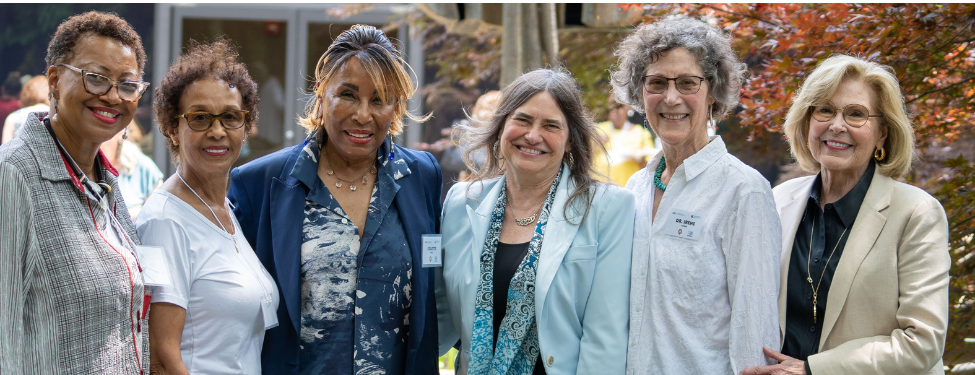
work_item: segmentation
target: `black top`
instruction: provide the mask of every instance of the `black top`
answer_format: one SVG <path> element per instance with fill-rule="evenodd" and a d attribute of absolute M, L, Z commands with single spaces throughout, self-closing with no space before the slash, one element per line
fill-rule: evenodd
<path fill-rule="evenodd" d="M 498 333 L 502 322 L 507 313 L 507 306 L 508 290 L 512 279 L 521 263 L 527 254 L 529 247 L 529 242 L 517 244 L 508 244 L 499 242 L 496 249 L 494 273 L 493 320 L 493 339 L 494 345 L 496 345 Z M 544 367 L 541 360 L 541 356 L 539 356 L 536 362 L 532 375 L 545 375 Z"/>
<path fill-rule="evenodd" d="M 822 185 L 822 175 L 817 175 L 810 193 L 805 211 L 796 232 L 788 272 L 785 334 L 782 353 L 805 362 L 809 356 L 817 353 L 822 331 L 830 285 L 848 239 L 853 225 L 873 177 L 875 167 L 872 160 L 866 171 L 857 184 L 845 195 L 834 203 L 826 204 L 821 211 L 820 204 Z M 816 316 L 815 322 L 813 316 L 813 288 L 818 285 Z M 812 285 L 808 282 L 807 277 L 812 277 Z M 812 243 L 810 247 L 810 231 L 812 231 Z"/>

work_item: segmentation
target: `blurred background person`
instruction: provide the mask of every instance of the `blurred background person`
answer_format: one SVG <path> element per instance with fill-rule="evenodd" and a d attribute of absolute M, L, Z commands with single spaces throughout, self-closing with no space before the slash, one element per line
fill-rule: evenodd
<path fill-rule="evenodd" d="M 646 114 L 647 123 L 657 137 L 662 149 L 646 167 L 632 176 L 625 187 L 636 195 L 636 226 L 631 289 L 630 336 L 627 359 L 627 374 L 736 374 L 748 366 L 769 364 L 761 348 L 778 346 L 778 316 L 776 306 L 781 231 L 769 181 L 729 152 L 721 136 L 708 136 L 708 124 L 732 111 L 738 103 L 746 69 L 731 46 L 731 40 L 722 30 L 696 19 L 680 16 L 638 27 L 618 46 L 619 68 L 611 74 L 617 99 Z"/>
<path fill-rule="evenodd" d="M 136 143 L 141 136 L 140 126 L 133 120 L 124 130 L 111 139 L 102 144 L 100 148 L 106 157 L 119 172 L 119 187 L 131 217 L 134 221 L 148 196 L 162 183 L 164 176 L 153 160 L 141 151 L 140 146 Z"/>
<path fill-rule="evenodd" d="M 100 145 L 124 129 L 133 120 L 138 102 L 150 83 L 142 81 L 146 57 L 140 37 L 129 23 L 114 14 L 93 11 L 68 18 L 58 26 L 47 49 L 47 76 L 52 96 L 51 113 L 29 116 L 20 136 L 0 148 L 0 299 L 0 374 L 136 374 L 148 372 L 148 340 L 144 338 L 148 298 L 143 281 L 143 270 L 135 253 L 139 241 L 121 195 L 116 171 L 99 150 Z"/>
<path fill-rule="evenodd" d="M 625 368 L 634 204 L 633 194 L 617 186 L 595 181 L 592 168 L 593 148 L 602 148 L 583 102 L 576 81 L 567 73 L 541 69 L 521 75 L 505 88 L 494 115 L 474 120 L 486 122 L 456 129 L 468 155 L 481 150 L 488 156 L 481 168 L 469 163 L 474 173 L 470 181 L 458 183 L 448 193 L 443 216 L 443 266 L 437 285 L 440 344 L 441 354 L 460 342 L 459 375 L 621 374 Z"/>
<path fill-rule="evenodd" d="M 39 112 L 48 112 L 50 109 L 50 94 L 47 77 L 43 75 L 38 75 L 29 79 L 24 85 L 20 93 L 19 99 L 21 108 L 8 115 L 3 125 L 2 134 L 2 140 L 0 144 L 8 142 L 18 134 L 18 130 L 26 123 L 27 117 L 30 113 Z"/>
<path fill-rule="evenodd" d="M 356 25 L 340 34 L 320 58 L 315 69 L 315 97 L 298 123 L 308 131 L 305 141 L 232 170 L 229 197 L 244 234 L 280 287 L 283 302 L 277 313 L 281 325 L 268 331 L 263 354 L 263 372 L 273 374 L 436 374 L 437 368 L 436 310 L 433 271 L 421 261 L 422 236 L 439 232 L 441 172 L 433 156 L 394 145 L 391 137 L 404 131 L 404 116 L 420 122 L 427 120 L 407 112 L 407 103 L 416 91 L 407 63 L 385 34 L 374 26 Z"/>
<path fill-rule="evenodd" d="M 257 87 L 227 39 L 220 39 L 209 45 L 191 41 L 188 51 L 173 62 L 154 96 L 154 107 L 161 130 L 178 169 L 147 201 L 135 225 L 144 244 L 162 247 L 172 286 L 155 286 L 150 320 L 151 368 L 153 373 L 178 374 L 261 374 L 261 355 L 266 329 L 277 325 L 276 312 L 280 298 L 276 285 L 249 245 L 231 209 L 226 195 L 229 173 L 247 139 L 247 131 L 257 123 Z"/>
<path fill-rule="evenodd" d="M 610 105 L 607 116 L 608 120 L 596 125 L 605 142 L 606 154 L 602 154 L 594 158 L 595 168 L 598 172 L 606 175 L 619 186 L 625 186 L 630 176 L 646 166 L 647 162 L 659 149 L 655 149 L 654 142 L 651 132 L 642 126 L 628 122 L 632 108 L 628 105 L 616 102 L 615 94 L 611 94 L 608 101 Z"/>
<path fill-rule="evenodd" d="M 914 135 L 897 78 L 890 67 L 842 54 L 828 58 L 809 74 L 788 113 L 784 126 L 791 152 L 804 171 L 818 174 L 787 181 L 773 189 L 782 224 L 781 284 L 778 301 L 782 344 L 781 353 L 768 348 L 765 352 L 781 364 L 751 368 L 741 374 L 832 374 L 883 375 L 944 374 L 943 358 L 948 321 L 950 255 L 948 249 L 948 221 L 940 202 L 923 190 L 895 180 L 909 172 L 914 156 Z"/>
<path fill-rule="evenodd" d="M 19 72 L 10 72 L 0 88 L 0 126 L 5 126 L 5 121 L 8 115 L 21 108 L 19 96 L 22 86 L 22 84 L 20 80 L 21 76 Z"/>

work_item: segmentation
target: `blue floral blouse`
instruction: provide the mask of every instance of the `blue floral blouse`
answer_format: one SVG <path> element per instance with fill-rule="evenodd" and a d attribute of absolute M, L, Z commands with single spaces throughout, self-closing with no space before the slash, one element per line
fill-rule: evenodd
<path fill-rule="evenodd" d="M 372 192 L 364 233 L 360 242 L 357 228 L 317 175 L 322 132 L 313 132 L 291 174 L 309 188 L 304 210 L 303 241 L 301 248 L 301 309 L 299 363 L 299 374 L 378 374 L 395 375 L 404 373 L 411 299 L 411 255 L 400 216 L 393 202 L 399 187 L 395 181 L 411 172 L 402 158 L 389 158 L 389 140 L 383 143 L 378 152 L 376 184 Z"/>

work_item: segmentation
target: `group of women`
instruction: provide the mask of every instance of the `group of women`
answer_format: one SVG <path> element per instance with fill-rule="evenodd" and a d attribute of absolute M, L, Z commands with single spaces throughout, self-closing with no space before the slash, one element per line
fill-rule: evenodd
<path fill-rule="evenodd" d="M 772 188 L 764 178 L 728 152 L 720 136 L 708 137 L 706 127 L 735 109 L 746 71 L 723 32 L 695 19 L 675 18 L 639 27 L 620 44 L 612 83 L 618 100 L 646 114 L 646 125 L 658 135 L 664 150 L 622 188 L 595 180 L 592 157 L 601 146 L 576 84 L 567 72 L 542 69 L 525 74 L 504 88 L 495 113 L 454 131 L 467 153 L 488 155 L 468 180 L 452 187 L 441 207 L 441 172 L 433 156 L 393 144 L 405 117 L 423 121 L 405 108 L 416 89 L 401 55 L 379 29 L 358 25 L 338 36 L 315 67 L 314 99 L 298 122 L 309 131 L 306 141 L 231 170 L 257 118 L 257 87 L 227 40 L 193 45 L 173 63 L 154 96 L 154 110 L 178 170 L 147 201 L 133 226 L 118 191 L 117 173 L 97 147 L 127 126 L 148 83 L 141 81 L 145 56 L 139 37 L 125 21 L 112 14 L 89 12 L 62 22 L 47 49 L 51 111 L 31 114 L 21 137 L 0 148 L 0 373 L 54 373 L 437 374 L 437 356 L 455 346 L 459 374 L 943 374 L 941 360 L 947 326 L 947 220 L 939 203 L 924 191 L 895 180 L 911 168 L 914 138 L 895 76 L 888 68 L 853 57 L 831 56 L 808 75 L 784 123 L 794 158 L 809 175 Z"/>

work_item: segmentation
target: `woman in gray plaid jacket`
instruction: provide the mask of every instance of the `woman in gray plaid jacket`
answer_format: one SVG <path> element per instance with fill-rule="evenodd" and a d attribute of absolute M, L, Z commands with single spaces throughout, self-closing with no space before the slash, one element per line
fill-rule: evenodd
<path fill-rule="evenodd" d="M 68 18 L 59 26 L 48 47 L 46 61 L 49 66 L 47 76 L 52 98 L 50 112 L 31 113 L 20 137 L 0 147 L 0 299 L 0 374 L 141 374 L 147 367 L 146 320 L 148 305 L 141 266 L 134 253 L 139 242 L 117 185 L 117 172 L 99 151 L 99 145 L 129 125 L 148 83 L 141 81 L 146 57 L 139 36 L 128 23 L 114 14 L 90 12 Z"/>

